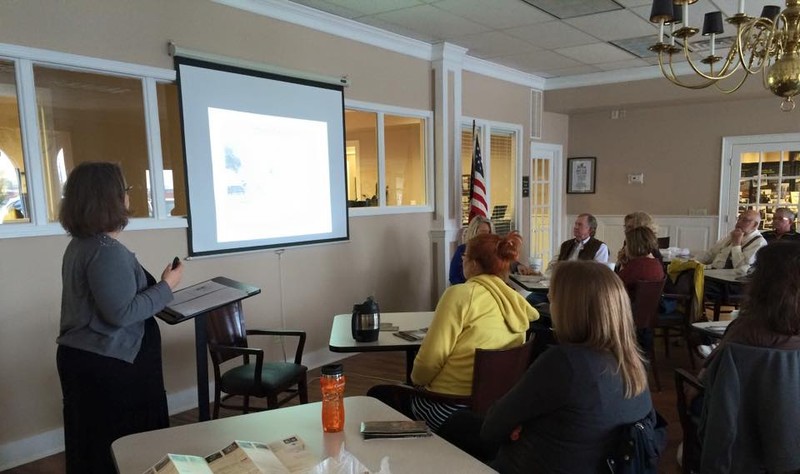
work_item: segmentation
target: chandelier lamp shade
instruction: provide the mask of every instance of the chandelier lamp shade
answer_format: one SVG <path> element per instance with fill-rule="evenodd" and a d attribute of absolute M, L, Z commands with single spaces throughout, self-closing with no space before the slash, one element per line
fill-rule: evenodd
<path fill-rule="evenodd" d="M 790 111 L 795 108 L 795 98 L 800 92 L 800 0 L 787 0 L 785 9 L 772 5 L 764 6 L 759 17 L 751 17 L 744 13 L 746 1 L 738 0 L 738 12 L 725 20 L 736 29 L 736 35 L 727 52 L 723 56 L 717 55 L 717 38 L 724 33 L 723 15 L 720 11 L 705 13 L 702 30 L 689 24 L 689 7 L 698 0 L 653 0 L 650 21 L 659 25 L 659 40 L 648 49 L 658 54 L 659 66 L 663 75 L 670 81 L 679 86 L 692 89 L 700 89 L 713 86 L 724 93 L 732 93 L 739 89 L 750 75 L 762 74 L 763 86 L 782 99 L 781 110 Z M 674 67 L 676 55 L 684 57 L 696 77 L 690 78 L 678 77 Z M 709 48 L 699 47 L 699 40 L 708 40 Z M 699 32 L 704 38 L 694 38 Z M 669 39 L 665 41 L 667 27 Z M 704 57 L 701 50 L 707 53 Z"/>

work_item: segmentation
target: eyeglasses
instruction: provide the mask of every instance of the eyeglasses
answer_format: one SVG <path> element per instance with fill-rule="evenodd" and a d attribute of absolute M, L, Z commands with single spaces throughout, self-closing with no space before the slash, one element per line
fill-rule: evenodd
<path fill-rule="evenodd" d="M 786 221 L 790 220 L 788 217 L 784 217 L 774 216 L 772 219 L 773 222 L 780 221 Z"/>
<path fill-rule="evenodd" d="M 124 191 L 126 194 L 130 192 L 133 188 L 133 186 L 131 185 L 129 185 L 124 188 Z"/>
<path fill-rule="evenodd" d="M 751 222 L 755 221 L 755 219 L 742 215 L 743 216 L 739 216 L 737 220 L 740 221 L 747 222 Z"/>

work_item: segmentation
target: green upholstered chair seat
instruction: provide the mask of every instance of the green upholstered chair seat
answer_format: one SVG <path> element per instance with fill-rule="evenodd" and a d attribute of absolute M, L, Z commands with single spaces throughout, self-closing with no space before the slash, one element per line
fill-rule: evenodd
<path fill-rule="evenodd" d="M 287 362 L 272 362 L 263 364 L 261 374 L 261 386 L 257 388 L 252 387 L 255 376 L 255 364 L 242 365 L 226 371 L 221 378 L 221 385 L 222 391 L 231 394 L 246 394 L 258 396 L 297 384 L 298 378 L 308 370 L 305 366 Z"/>

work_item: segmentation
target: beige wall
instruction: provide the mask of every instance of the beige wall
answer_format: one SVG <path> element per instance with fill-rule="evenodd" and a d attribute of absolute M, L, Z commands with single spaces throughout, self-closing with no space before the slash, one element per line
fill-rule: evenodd
<path fill-rule="evenodd" d="M 709 215 L 718 213 L 722 137 L 797 132 L 797 121 L 795 116 L 779 111 L 779 101 L 764 90 L 761 99 L 738 101 L 736 96 L 719 96 L 716 102 L 707 102 L 690 105 L 662 105 L 626 109 L 624 118 L 611 120 L 610 110 L 571 113 L 569 124 L 569 157 L 597 156 L 597 170 L 596 195 L 567 195 L 567 213 L 624 214 L 639 209 L 662 215 L 687 215 L 690 209 L 706 209 Z M 626 178 L 628 173 L 644 173 L 644 185 L 629 185 Z M 587 97 L 592 96 L 591 89 L 580 91 Z M 662 87 L 676 87 L 663 82 Z"/>
<path fill-rule="evenodd" d="M 33 0 L 0 2 L 0 16 L 5 19 L 0 42 L 166 68 L 173 64 L 165 49 L 169 38 L 186 48 L 237 57 L 309 72 L 349 76 L 352 83 L 345 96 L 352 99 L 427 110 L 432 110 L 430 63 L 203 1 L 187 0 L 87 1 L 58 2 Z M 244 304 L 251 327 L 279 327 L 282 306 L 287 327 L 308 330 L 307 354 L 317 362 L 334 356 L 326 351 L 332 315 L 351 311 L 352 304 L 374 295 L 384 311 L 432 310 L 430 237 L 431 215 L 423 213 L 350 219 L 350 242 L 320 246 L 287 249 L 280 259 L 271 251 L 188 261 L 183 283 L 189 284 L 222 274 L 258 286 L 264 291 Z M 0 406 L 5 407 L 0 435 L 0 446 L 61 427 L 61 396 L 55 364 L 61 285 L 61 256 L 68 241 L 67 237 L 8 238 L 0 241 L 4 257 L 0 273 L 0 379 Z M 162 326 L 165 377 L 170 396 L 194 386 L 193 325 Z M 155 275 L 175 255 L 186 256 L 187 248 L 185 230 L 124 231 L 122 239 Z"/>

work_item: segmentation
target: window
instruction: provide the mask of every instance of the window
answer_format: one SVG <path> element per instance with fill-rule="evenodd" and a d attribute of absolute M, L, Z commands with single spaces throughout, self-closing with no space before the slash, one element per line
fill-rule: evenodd
<path fill-rule="evenodd" d="M 25 178 L 25 163 L 22 144 L 18 102 L 15 77 L 16 69 L 14 63 L 7 61 L 0 61 L 0 223 L 5 224 L 30 222 L 29 206 Z"/>
<path fill-rule="evenodd" d="M 129 228 L 186 227 L 185 219 L 168 220 L 168 216 L 182 216 L 186 213 L 182 148 L 177 97 L 173 71 L 15 46 L 11 48 L 0 45 L 0 55 L 10 59 L 0 60 L 0 223 L 20 225 L 0 225 L 0 237 L 62 234 L 63 230 L 57 222 L 62 189 L 69 173 L 79 163 L 87 161 L 109 161 L 119 163 L 133 188 L 130 194 L 132 217 Z"/>
<path fill-rule="evenodd" d="M 771 152 L 747 152 L 741 154 L 741 174 L 739 180 L 739 190 L 738 211 L 739 215 L 747 209 L 757 209 L 761 214 L 762 219 L 761 224 L 763 229 L 771 229 L 773 213 L 778 207 L 787 207 L 797 215 L 800 199 L 800 151 L 773 151 Z"/>
<path fill-rule="evenodd" d="M 430 112 L 399 110 L 361 104 L 356 107 L 349 103 L 345 115 L 348 200 L 351 215 L 376 213 L 358 208 L 377 208 L 380 212 L 426 211 L 430 211 L 431 177 L 429 154 L 432 122 Z"/>
<path fill-rule="evenodd" d="M 476 133 L 480 140 L 481 154 L 488 193 L 488 201 L 489 217 L 493 222 L 497 233 L 502 235 L 516 229 L 516 201 L 515 197 L 518 167 L 518 144 L 519 130 L 509 130 L 510 127 L 486 122 L 485 126 L 476 126 Z M 469 203 L 469 181 L 472 167 L 474 140 L 472 132 L 472 125 L 464 125 L 462 129 L 461 148 L 462 177 L 461 188 L 462 224 L 468 225 Z"/>

